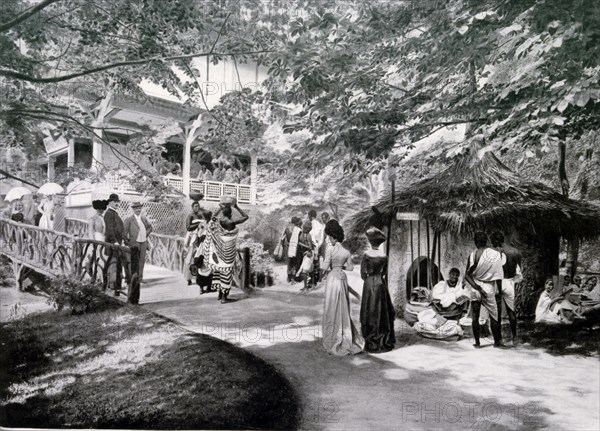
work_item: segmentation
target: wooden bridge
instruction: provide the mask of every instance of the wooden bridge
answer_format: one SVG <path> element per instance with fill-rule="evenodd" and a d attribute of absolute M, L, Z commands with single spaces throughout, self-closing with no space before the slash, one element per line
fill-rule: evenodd
<path fill-rule="evenodd" d="M 5 218 L 0 218 L 0 253 L 10 259 L 18 288 L 22 289 L 24 281 L 34 272 L 50 277 L 55 277 L 63 275 L 74 277 L 79 280 L 103 281 L 108 255 L 116 256 L 117 260 L 123 263 L 129 261 L 130 247 L 89 239 L 87 237 L 87 222 L 70 218 L 65 220 L 65 233 L 16 222 Z M 183 237 L 163 235 L 152 233 L 148 237 L 149 245 L 146 261 L 148 264 L 182 273 L 186 254 Z M 249 249 L 238 249 L 236 277 L 240 288 L 248 288 L 250 279 L 250 260 Z"/>

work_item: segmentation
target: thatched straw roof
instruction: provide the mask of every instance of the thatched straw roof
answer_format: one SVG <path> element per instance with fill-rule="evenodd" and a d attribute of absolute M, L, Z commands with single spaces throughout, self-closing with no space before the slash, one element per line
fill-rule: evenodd
<path fill-rule="evenodd" d="M 466 156 L 459 159 L 446 169 L 431 177 L 415 183 L 397 192 L 392 204 L 389 193 L 373 207 L 381 213 L 379 221 L 386 223 L 399 211 L 416 212 L 429 221 L 434 229 L 459 234 L 468 234 L 478 230 L 502 229 L 507 231 L 515 227 L 547 231 L 565 237 L 592 238 L 600 235 L 600 207 L 581 201 L 569 199 L 541 183 L 522 178 L 502 164 L 492 153 L 488 152 L 480 156 Z M 351 233 L 358 236 L 377 220 L 373 208 L 367 208 L 351 217 Z"/>

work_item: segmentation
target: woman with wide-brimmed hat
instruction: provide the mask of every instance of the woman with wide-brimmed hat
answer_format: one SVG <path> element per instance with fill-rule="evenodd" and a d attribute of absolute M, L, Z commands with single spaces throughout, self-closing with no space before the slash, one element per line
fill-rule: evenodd
<path fill-rule="evenodd" d="M 365 351 L 372 353 L 380 353 L 392 350 L 395 344 L 394 322 L 395 318 L 395 313 L 389 293 L 387 283 L 387 255 L 379 248 L 386 240 L 385 234 L 379 229 L 372 227 L 367 230 L 366 235 L 371 248 L 364 253 L 361 264 L 361 276 L 364 281 L 360 314 L 361 328 L 362 335 L 365 339 Z"/>

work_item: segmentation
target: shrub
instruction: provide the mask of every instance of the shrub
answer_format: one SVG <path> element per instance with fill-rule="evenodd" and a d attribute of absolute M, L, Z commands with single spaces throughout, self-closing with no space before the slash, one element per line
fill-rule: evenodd
<path fill-rule="evenodd" d="M 97 282 L 81 281 L 63 276 L 49 280 L 44 289 L 50 297 L 49 301 L 56 309 L 61 310 L 66 306 L 71 308 L 71 314 L 82 314 L 95 309 L 97 305 L 101 303 L 102 296 L 101 283 Z"/>
<path fill-rule="evenodd" d="M 0 287 L 15 287 L 15 281 L 10 259 L 4 256 L 0 256 Z"/>

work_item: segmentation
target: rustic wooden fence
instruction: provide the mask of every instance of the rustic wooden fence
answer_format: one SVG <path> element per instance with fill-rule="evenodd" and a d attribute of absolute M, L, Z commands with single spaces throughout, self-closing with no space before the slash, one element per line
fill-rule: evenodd
<path fill-rule="evenodd" d="M 49 277 L 55 277 L 63 275 L 75 277 L 80 280 L 88 280 L 98 281 L 105 280 L 104 271 L 109 254 L 122 263 L 128 261 L 129 247 L 82 238 L 68 233 L 59 232 L 17 222 L 4 218 L 0 218 L 0 253 L 6 256 L 11 260 L 14 274 L 19 288 L 23 287 L 23 282 L 33 271 Z"/>
<path fill-rule="evenodd" d="M 166 235 L 151 233 L 148 237 L 149 245 L 146 256 L 146 262 L 149 264 L 171 270 L 177 272 L 183 272 L 187 250 L 184 248 L 184 237 Z M 250 251 L 248 247 L 237 249 L 238 256 L 236 261 L 234 277 L 241 288 L 248 288 L 250 285 Z M 65 222 L 66 229 L 68 233 L 81 237 L 86 237 L 88 234 L 87 222 L 83 220 L 67 218 Z"/>

